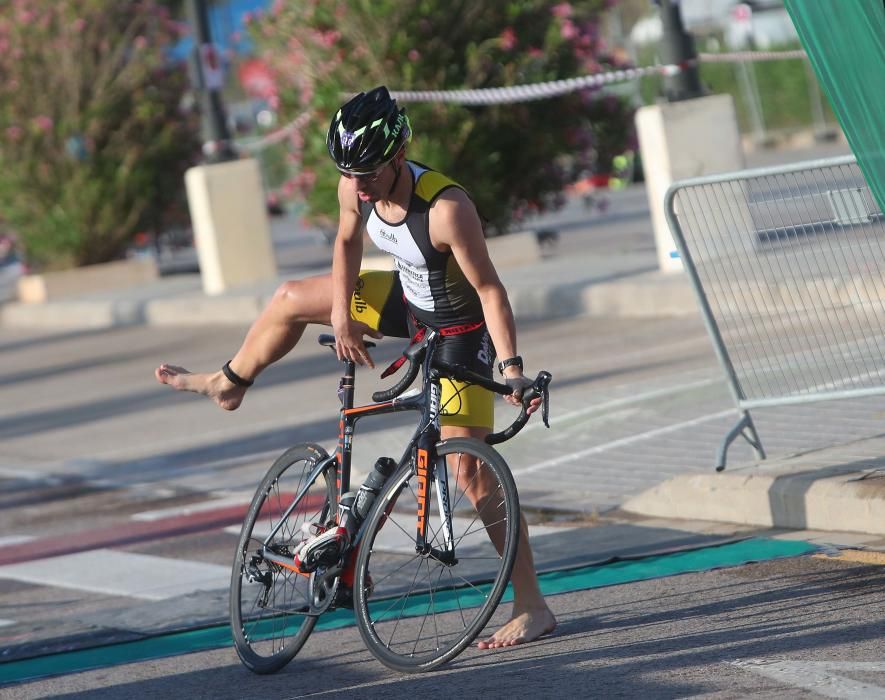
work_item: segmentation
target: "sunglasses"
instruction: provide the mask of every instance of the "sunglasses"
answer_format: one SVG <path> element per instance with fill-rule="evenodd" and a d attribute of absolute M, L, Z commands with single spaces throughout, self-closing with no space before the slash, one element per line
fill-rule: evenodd
<path fill-rule="evenodd" d="M 340 174 L 347 179 L 357 179 L 366 182 L 374 182 L 378 180 L 386 168 L 388 167 L 389 163 L 386 163 L 376 170 L 365 172 L 361 172 L 347 171 L 339 169 Z"/>

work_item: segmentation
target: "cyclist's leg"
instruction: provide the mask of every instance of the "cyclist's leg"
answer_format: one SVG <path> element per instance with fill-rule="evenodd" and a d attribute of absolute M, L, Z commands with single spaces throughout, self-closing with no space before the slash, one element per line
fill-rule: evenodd
<path fill-rule="evenodd" d="M 250 381 L 255 379 L 266 367 L 280 359 L 293 349 L 300 339 L 308 322 L 330 325 L 332 287 L 330 274 L 289 281 L 281 285 L 259 317 L 250 328 L 241 346 L 230 362 L 230 367 L 236 375 Z M 392 272 L 362 271 L 351 305 L 353 317 L 388 335 L 406 335 L 405 330 L 400 334 L 398 324 L 405 325 L 389 307 L 402 306 L 401 298 L 402 294 L 398 279 Z M 192 373 L 179 366 L 163 364 L 154 372 L 157 380 L 179 390 L 190 391 L 206 395 L 226 410 L 234 410 L 239 406 L 248 387 L 235 384 L 221 371 L 202 373 Z"/>
<path fill-rule="evenodd" d="M 242 344 L 230 362 L 230 367 L 237 376 L 253 381 L 264 368 L 281 358 L 295 347 L 307 324 L 311 322 L 329 325 L 331 310 L 331 275 L 327 274 L 301 280 L 284 282 L 277 290 L 268 304 L 250 328 Z M 226 410 L 235 410 L 240 404 L 248 387 L 234 384 L 222 371 L 202 373 L 192 373 L 181 367 L 163 364 L 154 372 L 157 380 L 178 390 L 190 391 L 206 395 Z"/>
<path fill-rule="evenodd" d="M 529 540 L 527 525 L 524 517 L 520 512 L 520 537 L 511 577 L 514 591 L 513 611 L 510 620 L 490 637 L 477 643 L 480 649 L 510 646 L 534 640 L 553 631 L 557 623 L 540 590 Z M 487 512 L 483 507 L 485 500 L 492 496 L 497 483 L 488 479 L 482 470 L 477 475 L 475 460 L 472 465 L 462 463 L 457 475 L 459 486 L 471 500 L 478 513 Z M 443 425 L 441 433 L 443 439 L 458 437 L 472 437 L 483 440 L 490 431 L 487 427 L 474 427 Z M 502 529 L 493 525 L 487 528 L 490 539 L 500 552 L 503 548 Z"/>
<path fill-rule="evenodd" d="M 511 579 L 514 590 L 513 614 L 509 622 L 488 639 L 479 642 L 479 648 L 493 648 L 517 644 L 533 640 L 552 631 L 557 623 L 539 588 L 525 517 L 520 513 L 520 538 Z M 494 398 L 491 393 L 476 386 L 468 387 L 444 380 L 441 404 L 446 415 L 441 416 L 442 438 L 459 437 L 473 437 L 483 441 L 494 425 Z M 441 352 L 448 361 L 467 365 L 485 376 L 491 376 L 493 355 L 486 328 L 445 339 Z M 476 474 L 476 463 L 460 465 L 458 475 L 459 485 L 472 501 L 477 511 L 481 513 L 484 499 L 488 499 L 497 485 L 482 471 Z M 499 527 L 493 525 L 486 529 L 490 538 L 500 552 L 503 546 Z"/>

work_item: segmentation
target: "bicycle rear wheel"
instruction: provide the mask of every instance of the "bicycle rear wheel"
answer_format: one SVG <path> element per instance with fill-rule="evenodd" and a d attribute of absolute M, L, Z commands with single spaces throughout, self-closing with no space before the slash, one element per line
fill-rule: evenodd
<path fill-rule="evenodd" d="M 400 672 L 426 672 L 454 658 L 474 640 L 491 618 L 507 586 L 515 558 L 519 535 L 519 509 L 517 493 L 511 473 L 502 457 L 491 447 L 475 439 L 461 438 L 439 442 L 436 470 L 446 468 L 452 524 L 451 537 L 447 537 L 440 513 L 440 489 L 428 484 L 426 492 L 431 501 L 427 539 L 432 549 L 428 554 L 415 553 L 419 493 L 417 479 L 411 466 L 402 468 L 387 482 L 366 523 L 356 565 L 355 608 L 359 630 L 369 650 L 385 665 Z"/>
<path fill-rule="evenodd" d="M 258 674 L 273 673 L 287 664 L 299 651 L 315 626 L 317 618 L 303 614 L 310 608 L 312 597 L 312 579 L 263 558 L 261 554 L 265 539 L 282 520 L 281 526 L 268 546 L 276 555 L 291 556 L 305 536 L 303 526 L 311 523 L 326 524 L 334 515 L 331 504 L 335 499 L 335 477 L 333 465 L 311 479 L 315 467 L 329 456 L 319 445 L 303 444 L 292 447 L 277 459 L 259 486 L 243 524 L 233 566 L 230 590 L 230 612 L 232 633 L 237 652 L 244 665 Z M 307 486 L 305 493 L 287 516 L 287 511 L 295 498 Z"/>

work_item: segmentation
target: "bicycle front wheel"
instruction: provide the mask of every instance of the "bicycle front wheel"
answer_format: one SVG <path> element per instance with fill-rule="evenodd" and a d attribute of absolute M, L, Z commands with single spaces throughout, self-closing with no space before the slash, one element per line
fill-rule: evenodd
<path fill-rule="evenodd" d="M 335 498 L 335 476 L 334 463 L 317 475 L 315 467 L 329 457 L 319 445 L 303 444 L 291 448 L 278 458 L 264 478 L 253 499 L 242 528 L 233 566 L 230 590 L 230 610 L 232 634 L 237 652 L 244 665 L 258 674 L 273 673 L 285 666 L 300 650 L 316 624 L 316 617 L 306 615 L 312 600 L 311 579 L 264 558 L 262 553 L 265 546 L 275 554 L 290 558 L 305 537 L 305 525 L 326 525 L 333 516 L 331 505 Z M 273 538 L 265 544 L 265 539 L 278 527 Z M 297 494 L 303 493 L 296 503 Z"/>
<path fill-rule="evenodd" d="M 487 444 L 467 437 L 439 442 L 436 470 L 447 478 L 449 508 L 441 508 L 445 489 L 437 482 L 420 487 L 412 466 L 402 468 L 387 482 L 368 519 L 359 546 L 355 585 L 355 609 L 359 630 L 369 650 L 385 665 L 400 672 L 426 672 L 454 658 L 474 640 L 491 618 L 507 586 L 514 563 L 519 536 L 519 504 L 513 478 L 503 458 Z M 418 501 L 426 497 L 431 500 L 426 539 L 429 546 L 422 552 L 416 551 Z M 447 509 L 451 513 L 450 524 L 441 516 Z"/>

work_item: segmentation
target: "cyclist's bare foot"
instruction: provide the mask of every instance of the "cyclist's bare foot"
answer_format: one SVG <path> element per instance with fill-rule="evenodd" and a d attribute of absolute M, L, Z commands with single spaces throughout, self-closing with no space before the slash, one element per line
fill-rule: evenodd
<path fill-rule="evenodd" d="M 192 373 L 182 367 L 163 364 L 155 370 L 155 376 L 159 382 L 170 386 L 177 390 L 194 392 L 207 396 L 223 409 L 230 411 L 234 410 L 241 404 L 247 388 L 235 385 L 220 371 L 212 373 Z"/>
<path fill-rule="evenodd" d="M 551 610 L 546 607 L 529 610 L 518 614 L 514 611 L 513 618 L 488 639 L 481 641 L 477 645 L 479 649 L 489 649 L 506 647 L 533 641 L 544 635 L 551 633 L 555 629 L 557 622 Z"/>

